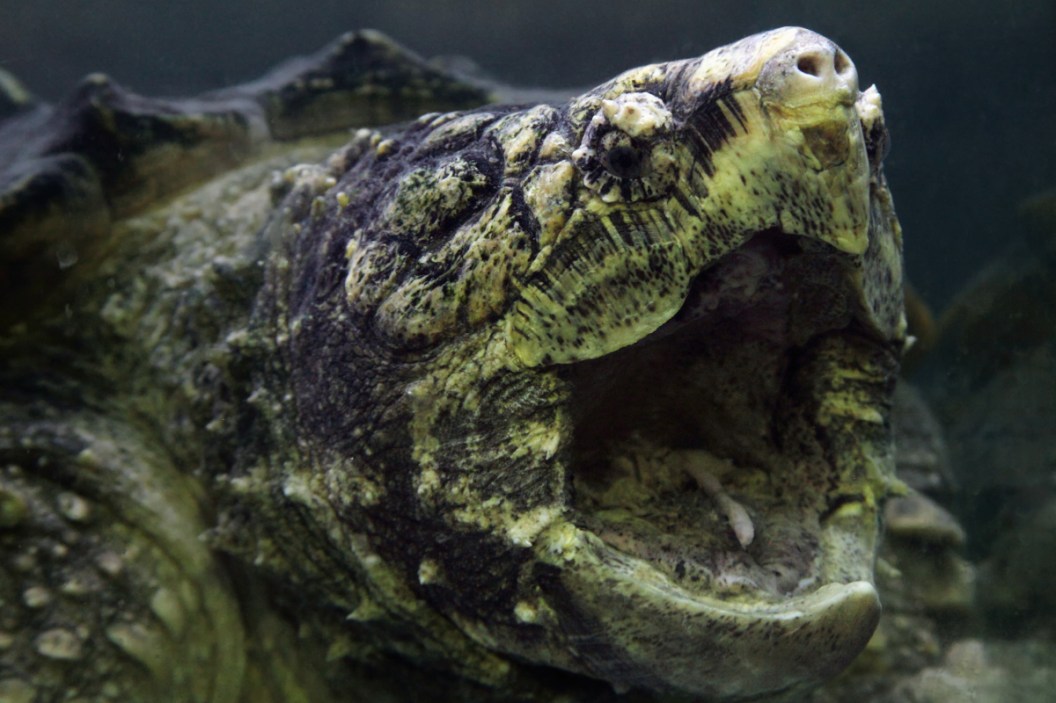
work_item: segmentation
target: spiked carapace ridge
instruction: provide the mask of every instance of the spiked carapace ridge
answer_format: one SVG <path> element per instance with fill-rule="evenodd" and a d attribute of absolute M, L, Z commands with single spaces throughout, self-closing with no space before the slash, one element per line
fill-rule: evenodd
<path fill-rule="evenodd" d="M 726 700 L 795 697 L 841 670 L 868 641 L 880 612 L 872 575 L 880 504 L 893 489 L 890 400 L 903 342 L 900 231 L 880 166 L 887 140 L 877 91 L 859 91 L 854 64 L 835 44 L 805 29 L 785 28 L 747 38 L 698 58 L 635 68 L 579 96 L 536 104 L 480 106 L 491 92 L 427 64 L 373 32 L 353 33 L 314 57 L 289 63 L 256 82 L 189 100 L 148 100 L 94 76 L 64 105 L 42 107 L 0 74 L 0 292 L 15 303 L 0 313 L 0 601 L 0 698 L 179 701 L 344 700 L 355 687 L 367 698 L 398 699 L 426 685 L 453 700 L 607 699 L 622 691 Z"/>

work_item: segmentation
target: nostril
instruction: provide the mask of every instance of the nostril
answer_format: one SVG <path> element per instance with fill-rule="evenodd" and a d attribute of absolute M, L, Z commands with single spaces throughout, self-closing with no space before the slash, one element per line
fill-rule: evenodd
<path fill-rule="evenodd" d="M 842 103 L 846 103 L 856 97 L 858 90 L 858 78 L 856 68 L 849 56 L 832 43 L 814 35 L 810 35 L 777 54 L 769 61 L 760 76 L 760 87 L 770 93 L 772 98 L 788 102 L 802 103 L 834 99 Z"/>
<path fill-rule="evenodd" d="M 848 70 L 852 68 L 852 64 L 848 56 L 841 50 L 837 50 L 834 59 L 834 65 L 837 75 L 844 75 Z"/>
<path fill-rule="evenodd" d="M 818 77 L 821 72 L 821 66 L 818 55 L 810 54 L 803 54 L 798 60 L 796 65 L 798 70 L 807 75 Z"/>

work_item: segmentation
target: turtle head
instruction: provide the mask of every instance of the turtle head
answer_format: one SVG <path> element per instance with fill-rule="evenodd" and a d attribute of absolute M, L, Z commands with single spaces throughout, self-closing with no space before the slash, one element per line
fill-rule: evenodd
<path fill-rule="evenodd" d="M 872 581 L 880 504 L 894 485 L 889 409 L 904 333 L 901 306 L 900 232 L 880 168 L 886 137 L 876 90 L 859 92 L 854 65 L 835 44 L 807 30 L 788 28 L 760 34 L 694 59 L 634 69 L 566 104 L 427 115 L 398 132 L 362 134 L 334 160 L 297 210 L 271 266 L 265 309 L 272 311 L 297 423 L 298 461 L 275 462 L 284 487 L 295 464 L 314 497 L 296 511 L 298 524 L 332 543 L 327 559 L 351 549 L 347 562 L 312 567 L 337 601 L 349 582 L 380 607 L 355 609 L 422 622 L 433 612 L 428 632 L 451 628 L 468 648 L 566 669 L 614 684 L 732 699 L 802 691 L 835 674 L 862 649 L 876 625 L 880 606 Z M 465 673 L 485 679 L 496 671 L 455 646 L 450 632 L 434 641 Z"/>
<path fill-rule="evenodd" d="M 569 134 L 550 137 L 556 143 L 568 136 L 567 158 L 542 168 L 526 186 L 526 199 L 537 204 L 565 198 L 576 206 L 544 247 L 545 265 L 536 264 L 539 273 L 523 290 L 510 324 L 511 343 L 528 366 L 602 356 L 637 341 L 667 321 L 684 305 L 691 282 L 702 270 L 764 230 L 798 235 L 851 255 L 863 255 L 868 242 L 870 168 L 857 103 L 859 95 L 855 68 L 846 54 L 827 39 L 802 29 L 785 29 L 751 37 L 697 59 L 635 69 L 573 101 L 569 109 Z"/>

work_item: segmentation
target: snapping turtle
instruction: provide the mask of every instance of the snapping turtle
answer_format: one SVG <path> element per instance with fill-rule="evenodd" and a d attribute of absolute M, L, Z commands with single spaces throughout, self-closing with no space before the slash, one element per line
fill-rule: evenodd
<path fill-rule="evenodd" d="M 895 489 L 889 410 L 904 339 L 899 228 L 881 170 L 887 137 L 875 88 L 860 92 L 851 59 L 830 41 L 804 29 L 786 28 L 750 37 L 696 59 L 639 67 L 564 103 L 464 108 L 493 98 L 487 87 L 436 70 L 374 33 L 352 33 L 316 57 L 287 64 L 258 81 L 188 101 L 145 100 L 96 75 L 55 109 L 33 104 L 9 79 L 0 142 L 0 287 L 4 291 L 0 416 L 0 692 L 10 700 L 223 701 L 401 699 L 425 685 L 439 697 L 685 695 L 724 700 L 797 695 L 841 670 L 869 640 L 880 612 L 872 574 L 882 500 Z"/>

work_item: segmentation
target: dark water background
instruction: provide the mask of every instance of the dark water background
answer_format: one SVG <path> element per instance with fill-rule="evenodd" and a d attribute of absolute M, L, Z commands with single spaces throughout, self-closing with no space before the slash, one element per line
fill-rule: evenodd
<path fill-rule="evenodd" d="M 933 307 L 941 308 L 976 270 L 1024 229 L 1016 208 L 1024 198 L 1056 185 L 1056 1 L 1029 2 L 890 0 L 872 2 L 609 0 L 603 2 L 428 0 L 291 2 L 287 0 L 150 2 L 125 0 L 0 0 L 0 65 L 20 77 L 30 90 L 51 101 L 63 97 L 85 73 L 102 70 L 141 94 L 184 95 L 254 78 L 274 63 L 295 54 L 310 53 L 348 29 L 371 27 L 384 31 L 425 56 L 462 54 L 502 81 L 527 86 L 568 87 L 595 84 L 624 69 L 647 62 L 693 56 L 757 31 L 788 24 L 803 25 L 835 39 L 855 60 L 863 86 L 878 84 L 894 143 L 886 167 L 906 234 L 906 259 L 911 280 Z"/>

